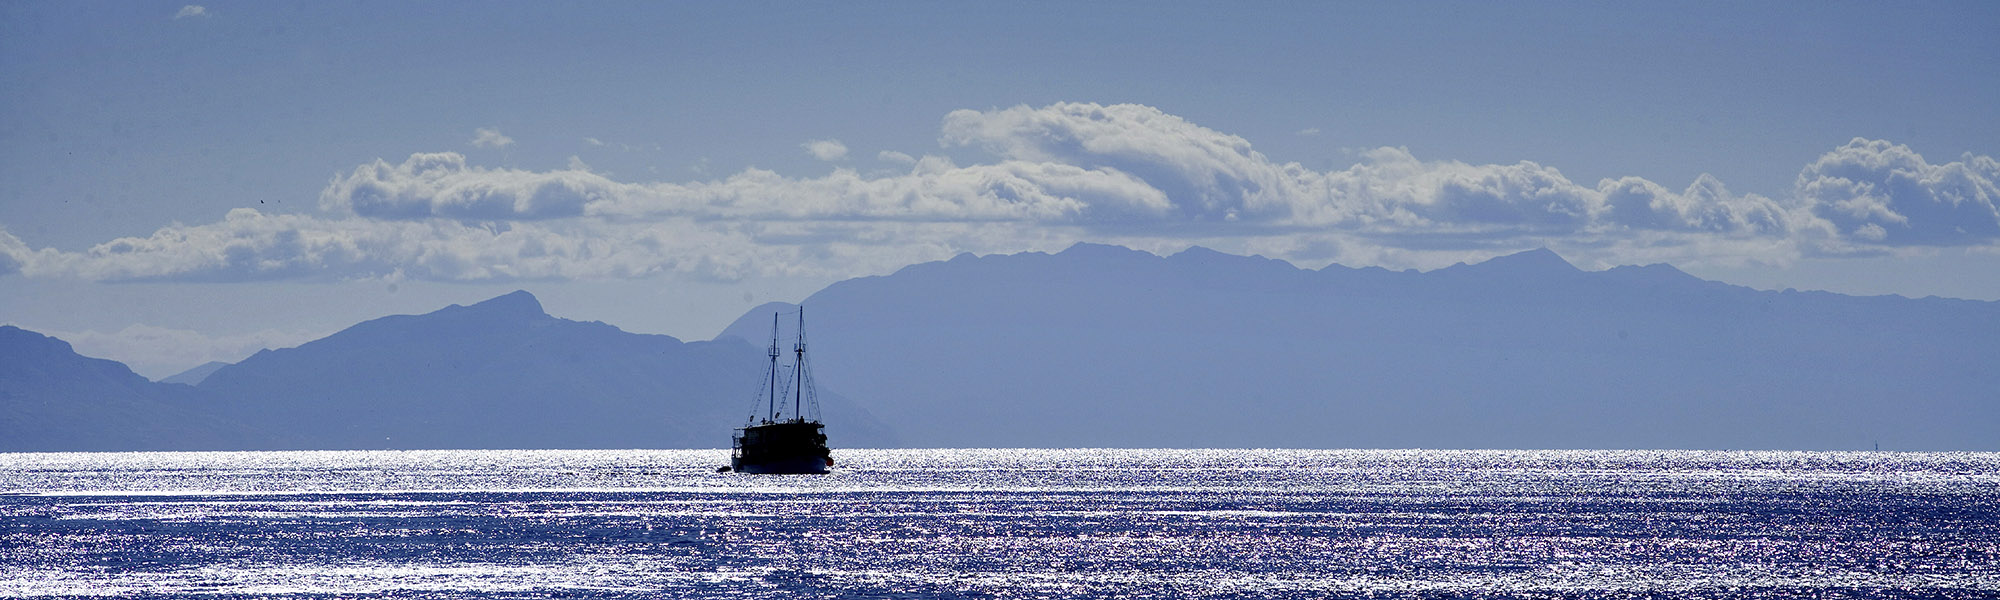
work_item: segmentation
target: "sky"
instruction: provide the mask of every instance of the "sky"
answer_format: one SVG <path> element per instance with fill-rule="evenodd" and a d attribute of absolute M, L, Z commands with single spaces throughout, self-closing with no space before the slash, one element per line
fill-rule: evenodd
<path fill-rule="evenodd" d="M 1667 262 L 1698 276 L 1757 288 L 2000 299 L 2000 14 L 1996 2 L 1856 3 L 989 3 L 611 2 L 89 3 L 0 1 L 0 321 L 64 338 L 85 354 L 124 361 L 149 378 L 315 339 L 371 317 L 427 311 L 527 288 L 555 315 L 694 340 L 710 338 L 745 310 L 766 301 L 797 301 L 829 283 L 956 255 L 1059 250 L 1082 240 L 1168 253 L 1195 245 L 1280 258 L 1309 269 L 1331 264 L 1425 270 L 1546 246 L 1583 269 Z"/>

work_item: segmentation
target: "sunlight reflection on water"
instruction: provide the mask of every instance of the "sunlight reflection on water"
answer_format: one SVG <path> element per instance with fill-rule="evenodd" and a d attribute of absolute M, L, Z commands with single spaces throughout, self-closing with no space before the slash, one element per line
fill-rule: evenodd
<path fill-rule="evenodd" d="M 513 597 L 1325 597 L 1618 597 L 1634 593 L 1670 597 L 1995 597 L 2000 585 L 2000 454 L 1580 451 L 1011 450 L 843 450 L 834 475 L 752 476 L 714 473 L 724 451 L 466 451 L 0 454 L 0 596 Z"/>

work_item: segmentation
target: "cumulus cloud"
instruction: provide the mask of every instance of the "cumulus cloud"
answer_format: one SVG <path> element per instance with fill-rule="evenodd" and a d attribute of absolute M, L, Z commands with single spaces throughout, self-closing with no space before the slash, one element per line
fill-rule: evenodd
<path fill-rule="evenodd" d="M 173 18 L 176 20 L 187 18 L 207 18 L 209 14 L 204 6 L 196 5 L 183 5 L 177 12 Z"/>
<path fill-rule="evenodd" d="M 1364 161 L 1348 169 L 1324 174 L 1323 196 L 1291 195 L 1279 207 L 1289 222 L 1322 225 L 1352 224 L 1359 229 L 1405 233 L 1414 230 L 1431 230 L 1455 234 L 1483 231 L 1500 237 L 1526 231 L 1541 232 L 1578 231 L 1592 226 L 1603 213 L 1602 199 L 1589 188 L 1571 182 L 1555 169 L 1526 161 L 1512 165 L 1471 165 L 1454 161 L 1424 162 L 1400 148 L 1382 148 L 1363 154 Z M 1301 173 L 1295 164 L 1288 172 Z"/>
<path fill-rule="evenodd" d="M 1016 220 L 1045 221 L 1131 213 L 1161 213 L 1170 206 L 1165 196 L 1142 181 L 1114 171 L 1085 169 L 1064 164 L 1015 161 L 960 167 L 941 157 L 925 157 L 900 176 L 868 177 L 844 168 L 819 178 L 794 179 L 767 170 L 749 169 L 716 182 L 634 184 L 615 182 L 576 162 L 568 169 L 542 172 L 472 167 L 457 153 L 422 153 L 394 165 L 380 159 L 335 179 L 321 194 L 320 207 L 328 212 L 377 219 L 449 218 L 464 221 L 540 220 L 590 216 L 641 219 L 692 217 L 707 219 L 759 219 Z"/>
<path fill-rule="evenodd" d="M 838 140 L 828 139 L 826 140 L 812 140 L 800 145 L 817 160 L 828 161 L 834 161 L 844 159 L 849 149 Z"/>
<path fill-rule="evenodd" d="M 707 278 L 729 280 L 750 274 L 745 265 L 754 262 L 782 263 L 783 258 L 755 245 L 746 234 L 732 227 L 703 227 L 680 218 L 648 223 L 618 224 L 592 220 L 470 224 L 447 219 L 387 220 L 264 214 L 248 208 L 232 210 L 221 223 L 164 227 L 148 237 L 119 238 L 73 254 L 49 251 L 30 256 L 22 271 L 31 276 L 65 276 L 98 281 L 241 281 L 287 279 L 407 278 L 446 281 L 637 278 L 672 271 Z"/>
<path fill-rule="evenodd" d="M 1555 168 L 1525 161 L 1509 165 L 1474 165 L 1453 161 L 1423 161 L 1401 148 L 1381 148 L 1362 153 L 1360 162 L 1344 170 L 1321 172 L 1267 158 L 1240 137 L 1211 130 L 1149 107 L 1133 105 L 1058 104 L 1042 108 L 1017 107 L 995 111 L 957 111 L 945 117 L 943 144 L 978 147 L 1007 158 L 1070 164 L 1130 174 L 1165 193 L 1181 216 L 1198 221 L 1338 229 L 1360 234 L 1431 234 L 1499 238 L 1527 235 L 1596 235 L 1619 230 L 1703 231 L 1731 235 L 1781 234 L 1812 225 L 1810 216 L 1760 196 L 1730 194 L 1718 181 L 1705 176 L 1679 194 L 1639 177 L 1604 181 L 1593 187 L 1571 181 Z"/>
<path fill-rule="evenodd" d="M 0 227 L 0 277 L 21 272 L 24 262 L 31 256 L 35 254 L 23 241 L 13 235 L 4 227 Z"/>
<path fill-rule="evenodd" d="M 849 219 L 921 221 L 1034 221 L 1057 222 L 1095 218 L 1114 213 L 1165 211 L 1170 204 L 1164 196 L 1137 179 L 1113 171 L 1085 169 L 1069 165 L 1015 161 L 960 167 L 943 158 L 925 157 L 906 174 L 870 178 L 844 168 L 819 178 L 793 179 L 768 170 L 750 169 L 719 181 L 684 185 L 658 185 L 643 192 L 591 207 L 593 214 L 631 218 L 655 218 L 665 216 L 764 220 Z"/>
<path fill-rule="evenodd" d="M 1885 141 L 1856 138 L 1804 167 L 1796 180 L 1795 193 L 1806 208 L 1844 233 L 1866 241 L 1892 245 L 1938 246 L 1992 243 L 2000 233 L 2000 162 L 1991 157 L 1966 154 L 1958 161 L 1935 166 L 1906 146 Z"/>
<path fill-rule="evenodd" d="M 504 135 L 495 128 L 478 128 L 475 132 L 475 137 L 470 141 L 471 145 L 477 148 L 503 148 L 514 144 L 514 139 Z"/>
<path fill-rule="evenodd" d="M 444 217 L 467 220 L 543 219 L 582 216 L 586 204 L 624 194 L 639 186 L 614 182 L 575 163 L 569 169 L 545 172 L 470 167 L 463 155 L 447 152 L 414 154 L 401 163 L 393 165 L 378 159 L 336 179 L 321 193 L 320 207 L 329 212 L 379 219 L 410 219 Z"/>
<path fill-rule="evenodd" d="M 620 182 L 575 160 L 567 168 L 539 171 L 474 166 L 458 153 L 417 153 L 397 163 L 377 160 L 334 178 L 320 195 L 321 215 L 270 215 L 242 208 L 216 224 L 165 227 L 149 237 L 122 238 L 79 252 L 34 250 L 0 230 L 0 272 L 106 280 L 403 277 L 456 281 L 534 278 L 618 278 L 673 273 L 723 280 L 761 274 L 858 275 L 958 253 L 1056 249 L 1083 239 L 1167 251 L 1193 244 L 1264 254 L 1302 262 L 1423 266 L 1545 245 L 1595 264 L 1670 261 L 1785 262 L 1803 255 L 1852 253 L 1903 246 L 1991 246 L 2000 241 L 2000 214 L 1994 210 L 2000 166 L 1984 155 L 1935 166 L 1903 145 L 1858 139 L 1805 166 L 1791 195 L 1780 198 L 1734 191 L 1707 174 L 1674 189 L 1636 176 L 1575 183 L 1554 167 L 1529 161 L 1489 165 L 1422 159 L 1399 147 L 1362 151 L 1351 167 L 1322 171 L 1268 158 L 1245 140 L 1142 105 L 1067 104 L 950 113 L 941 122 L 942 145 L 986 151 L 990 159 L 962 165 L 944 157 L 882 152 L 877 158 L 908 168 L 867 174 L 844 168 L 810 178 L 752 168 L 718 179 L 689 182 Z"/>
<path fill-rule="evenodd" d="M 1649 181 L 1633 177 L 1601 181 L 1599 187 L 1614 214 L 1614 220 L 1636 229 L 1705 234 L 1711 239 L 1762 239 L 1792 242 L 1823 248 L 1838 237 L 1832 225 L 1795 202 L 1783 202 L 1755 194 L 1734 194 L 1712 176 L 1703 174 L 1679 194 L 1672 193 Z"/>
<path fill-rule="evenodd" d="M 1257 210 L 1275 206 L 1301 182 L 1287 169 L 1251 149 L 1248 140 L 1201 127 L 1148 106 L 1065 103 L 1038 109 L 1022 106 L 996 111 L 957 110 L 945 116 L 941 141 L 949 145 L 976 146 L 1004 159 L 1029 162 L 1064 164 L 1131 174 L 1165 193 L 1187 217 L 1217 219 L 1236 209 Z"/>

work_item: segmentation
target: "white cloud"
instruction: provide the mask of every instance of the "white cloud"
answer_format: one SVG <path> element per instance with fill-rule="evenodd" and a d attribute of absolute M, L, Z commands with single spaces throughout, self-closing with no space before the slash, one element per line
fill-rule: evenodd
<path fill-rule="evenodd" d="M 1324 189 L 1323 195 L 1289 193 L 1280 208 L 1287 211 L 1286 222 L 1308 224 L 1345 224 L 1358 229 L 1400 233 L 1429 230 L 1456 235 L 1478 231 L 1500 236 L 1523 232 L 1573 232 L 1589 229 L 1604 212 L 1602 199 L 1594 190 L 1569 181 L 1558 170 L 1526 161 L 1512 165 L 1473 165 L 1457 162 L 1423 162 L 1401 148 L 1383 148 L 1364 154 L 1364 161 L 1349 169 L 1325 174 L 1322 183 L 1306 185 L 1306 189 Z M 1288 171 L 1299 172 L 1295 164 Z"/>
<path fill-rule="evenodd" d="M 1454 161 L 1422 161 L 1401 148 L 1384 148 L 1363 152 L 1359 163 L 1345 170 L 1321 172 L 1268 159 L 1242 138 L 1210 130 L 1149 107 L 1132 105 L 1059 104 L 1041 108 L 1017 107 L 996 111 L 956 111 L 945 119 L 943 143 L 976 146 L 1005 157 L 1113 170 L 1134 175 L 1167 194 L 1180 215 L 1198 222 L 1341 229 L 1355 234 L 1474 236 L 1493 239 L 1524 235 L 1594 235 L 1613 229 L 1701 230 L 1728 233 L 1786 232 L 1798 219 L 1783 207 L 1758 196 L 1733 196 L 1708 177 L 1679 195 L 1637 177 L 1604 182 L 1595 187 L 1573 183 L 1554 168 L 1525 161 L 1510 165 L 1471 165 Z M 1607 198 L 1616 192 L 1623 209 L 1612 211 Z"/>
<path fill-rule="evenodd" d="M 1642 262 L 1785 263 L 1803 256 L 1865 252 L 1910 245 L 1986 247 L 2000 242 L 2000 221 L 1993 209 L 2000 166 L 1984 155 L 1933 166 L 1904 146 L 1859 139 L 1806 166 L 1790 198 L 1737 193 L 1706 174 L 1677 191 L 1638 177 L 1606 179 L 1591 185 L 1571 181 L 1556 168 L 1528 161 L 1483 165 L 1420 159 L 1401 147 L 1367 150 L 1346 169 L 1321 171 L 1267 158 L 1244 140 L 1141 105 L 1058 104 L 1046 107 L 953 112 L 943 120 L 941 143 L 990 151 L 992 160 L 962 166 L 947 158 L 882 152 L 878 159 L 908 164 L 907 170 L 864 174 L 844 167 L 818 177 L 792 177 L 758 168 L 703 182 L 626 182 L 592 171 L 578 159 L 559 171 L 475 167 L 457 153 L 419 153 L 395 164 L 377 159 L 333 180 L 320 196 L 321 215 L 269 215 L 242 208 L 215 224 L 164 227 L 149 237 L 121 238 L 78 253 L 32 248 L 0 229 L 0 273 L 99 280 L 211 280 L 402 277 L 448 281 L 618 278 L 673 273 L 711 279 L 807 273 L 831 277 L 862 275 L 963 251 L 998 252 L 1060 248 L 1073 241 L 1099 241 L 1169 252 L 1193 243 L 1299 261 L 1423 268 L 1537 246 L 1553 247 L 1579 263 L 1604 265 Z"/>
<path fill-rule="evenodd" d="M 1681 193 L 1674 193 L 1652 182 L 1634 176 L 1599 182 L 1598 191 L 1604 194 L 1612 220 L 1634 228 L 1679 231 L 1706 231 L 1722 233 L 1782 234 L 1804 224 L 1797 219 L 1802 216 L 1772 200 L 1754 194 L 1741 196 L 1731 194 L 1720 181 L 1705 173 Z"/>
<path fill-rule="evenodd" d="M 2000 236 L 2000 162 L 1991 157 L 1966 154 L 1960 160 L 1935 166 L 1906 146 L 1885 141 L 1856 138 L 1807 165 L 1796 179 L 1795 192 L 1805 209 L 1836 226 L 1840 232 L 1887 245 L 1948 246 L 1991 243 Z"/>
<path fill-rule="evenodd" d="M 335 180 L 321 193 L 320 206 L 325 211 L 374 219 L 424 219 L 441 217 L 466 221 L 538 220 L 589 216 L 634 219 L 693 217 L 708 219 L 872 219 L 958 221 L 1024 220 L 1063 221 L 1126 213 L 1160 214 L 1170 206 L 1163 194 L 1126 174 L 1105 170 L 1088 170 L 1068 165 L 1019 161 L 960 167 L 943 158 L 925 157 L 906 174 L 871 178 L 843 168 L 820 178 L 792 179 L 767 170 L 750 169 L 716 182 L 624 184 L 581 168 L 542 172 L 472 167 L 457 153 L 415 154 L 396 166 L 379 159 Z"/>
<path fill-rule="evenodd" d="M 912 165 L 916 163 L 917 159 L 908 154 L 900 152 L 888 150 L 878 152 L 877 158 L 881 161 L 908 165 Z"/>
<path fill-rule="evenodd" d="M 602 141 L 593 137 L 584 137 L 583 141 L 592 146 L 598 146 L 600 147 L 606 144 Z"/>
<path fill-rule="evenodd" d="M 503 148 L 514 144 L 514 139 L 504 135 L 495 128 L 478 128 L 475 132 L 475 137 L 470 141 L 471 145 L 477 148 Z"/>
<path fill-rule="evenodd" d="M 584 169 L 539 172 L 469 167 L 463 155 L 448 152 L 415 154 L 396 166 L 380 160 L 358 167 L 347 176 L 335 179 L 321 194 L 320 205 L 323 210 L 379 219 L 415 219 L 438 217 L 473 220 L 545 219 L 582 216 L 586 204 L 628 192 L 641 186 L 618 183 Z"/>
<path fill-rule="evenodd" d="M 712 219 L 790 220 L 1017 221 L 1069 222 L 1122 212 L 1161 213 L 1170 206 L 1163 194 L 1122 173 L 1057 164 L 1016 161 L 960 167 L 942 158 L 925 158 L 904 175 L 871 178 L 843 168 L 820 178 L 792 179 L 767 170 L 750 169 L 719 181 L 681 185 L 661 184 L 588 207 L 591 214 L 611 217 L 644 219 L 675 216 L 691 216 Z"/>
<path fill-rule="evenodd" d="M 826 140 L 812 140 L 804 143 L 800 146 L 816 159 L 824 161 L 836 161 L 844 158 L 848 151 L 847 147 L 838 140 L 828 139 Z"/>
<path fill-rule="evenodd" d="M 1306 137 L 1316 136 L 1320 134 L 1321 130 L 1317 128 L 1304 128 L 1295 132 L 1295 135 Z"/>
<path fill-rule="evenodd" d="M 196 5 L 183 5 L 177 12 L 173 18 L 176 20 L 187 18 L 207 18 L 209 14 L 204 6 Z"/>
<path fill-rule="evenodd" d="M 32 250 L 21 240 L 10 233 L 4 226 L 0 226 L 0 277 L 22 272 L 25 262 L 39 253 Z"/>
<path fill-rule="evenodd" d="M 945 116 L 941 141 L 949 145 L 976 146 L 1007 160 L 1063 164 L 1128 173 L 1164 192 L 1187 216 L 1218 219 L 1234 208 L 1256 213 L 1274 206 L 1301 182 L 1292 171 L 1254 151 L 1247 140 L 1201 127 L 1148 106 L 1064 103 L 1038 109 L 1022 106 L 990 112 L 959 110 Z"/>
<path fill-rule="evenodd" d="M 705 227 L 684 219 L 622 224 L 591 220 L 539 223 L 468 224 L 446 219 L 390 220 L 262 214 L 252 209 L 234 209 L 222 222 L 192 226 L 168 226 L 145 238 L 120 238 L 74 254 L 47 250 L 30 255 L 21 272 L 30 276 L 56 276 L 103 281 L 238 281 L 288 279 L 406 278 L 445 281 L 632 278 L 679 271 L 709 278 L 732 279 L 744 275 L 733 263 L 771 255 L 735 227 Z"/>

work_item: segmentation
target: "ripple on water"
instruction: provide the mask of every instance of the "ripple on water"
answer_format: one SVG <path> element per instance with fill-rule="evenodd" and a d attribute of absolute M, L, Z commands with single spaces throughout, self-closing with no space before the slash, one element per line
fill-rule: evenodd
<path fill-rule="evenodd" d="M 1163 450 L 839 450 L 841 469 L 825 477 L 718 475 L 724 451 L 482 451 L 0 454 L 0 596 L 466 597 L 687 596 L 730 597 L 1536 597 L 1995 597 L 2000 582 L 2000 455 L 1770 452 Z"/>

